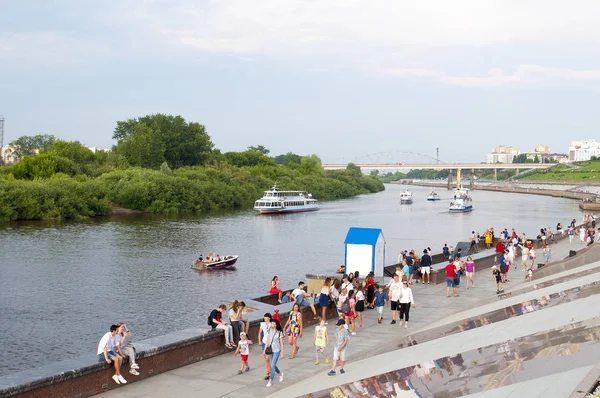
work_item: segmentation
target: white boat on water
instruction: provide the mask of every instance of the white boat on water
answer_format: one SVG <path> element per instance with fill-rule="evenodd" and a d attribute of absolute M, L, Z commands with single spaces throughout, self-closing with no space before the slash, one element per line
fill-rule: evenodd
<path fill-rule="evenodd" d="M 272 190 L 264 191 L 264 196 L 255 202 L 254 209 L 259 211 L 262 214 L 277 214 L 298 212 L 315 211 L 319 209 L 318 201 L 311 196 L 313 195 L 304 191 L 278 191 L 276 184 L 270 189 Z"/>
<path fill-rule="evenodd" d="M 428 194 L 427 199 L 429 201 L 436 201 L 441 199 L 439 195 L 434 191 L 432 191 Z"/>
<path fill-rule="evenodd" d="M 403 204 L 412 204 L 413 200 L 412 192 L 407 190 L 406 190 L 400 194 L 400 202 Z"/>
<path fill-rule="evenodd" d="M 472 199 L 469 193 L 469 189 L 466 189 L 461 186 L 454 191 L 453 199 L 451 202 L 449 210 L 451 212 L 469 212 L 473 210 Z"/>

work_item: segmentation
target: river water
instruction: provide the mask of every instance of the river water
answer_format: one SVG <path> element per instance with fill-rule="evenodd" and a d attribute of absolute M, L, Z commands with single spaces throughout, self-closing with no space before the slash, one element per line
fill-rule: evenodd
<path fill-rule="evenodd" d="M 223 301 L 264 295 L 269 288 L 272 275 L 279 275 L 283 287 L 291 288 L 308 273 L 330 273 L 343 262 L 345 234 L 350 226 L 382 228 L 386 241 L 387 263 L 393 263 L 400 249 L 422 249 L 427 246 L 440 253 L 442 244 L 455 245 L 458 240 L 467 240 L 472 229 L 482 231 L 492 225 L 497 232 L 506 227 L 534 236 L 541 226 L 554 226 L 560 221 L 566 224 L 573 218 L 582 219 L 577 201 L 541 196 L 478 191 L 473 192 L 475 211 L 465 214 L 448 214 L 451 191 L 439 190 L 442 200 L 430 203 L 425 200 L 429 188 L 413 186 L 414 204 L 401 206 L 398 199 L 403 186 L 387 185 L 384 192 L 321 204 L 321 210 L 317 212 L 275 216 L 258 216 L 251 210 L 208 216 L 190 214 L 175 216 L 140 215 L 95 219 L 82 222 L 45 223 L 39 222 L 0 224 L 0 335 L 5 339 L 0 353 L 0 375 L 88 353 L 95 354 L 98 342 L 111 323 L 126 321 L 135 338 L 142 339 L 185 328 L 205 325 L 208 312 Z M 199 253 L 240 254 L 236 271 L 199 272 L 189 268 Z"/>

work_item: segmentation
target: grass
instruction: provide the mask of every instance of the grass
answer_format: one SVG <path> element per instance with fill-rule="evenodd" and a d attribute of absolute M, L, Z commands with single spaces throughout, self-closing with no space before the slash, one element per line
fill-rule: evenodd
<path fill-rule="evenodd" d="M 526 180 L 537 180 L 560 181 L 582 181 L 587 180 L 596 181 L 600 181 L 600 161 L 587 161 L 585 162 L 576 162 L 575 165 L 580 166 L 580 168 L 575 169 L 565 165 L 558 165 L 547 170 L 538 170 L 525 177 L 520 178 L 521 181 Z"/>

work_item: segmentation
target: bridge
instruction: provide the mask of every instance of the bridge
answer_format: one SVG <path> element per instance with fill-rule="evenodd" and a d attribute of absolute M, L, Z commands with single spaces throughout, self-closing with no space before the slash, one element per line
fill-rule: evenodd
<path fill-rule="evenodd" d="M 507 169 L 513 169 L 517 170 L 524 169 L 547 169 L 556 165 L 555 164 L 543 163 L 509 163 L 505 164 L 497 163 L 409 163 L 382 164 L 368 163 L 362 164 L 355 164 L 364 170 L 398 170 L 417 169 L 440 170 L 467 170 L 484 169 L 488 170 Z M 328 170 L 333 170 L 346 169 L 347 164 L 322 164 L 323 169 Z"/>

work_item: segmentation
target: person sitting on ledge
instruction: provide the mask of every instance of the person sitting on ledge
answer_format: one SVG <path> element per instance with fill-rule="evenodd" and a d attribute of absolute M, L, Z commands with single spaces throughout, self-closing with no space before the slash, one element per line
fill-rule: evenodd
<path fill-rule="evenodd" d="M 294 299 L 292 296 L 291 291 L 287 291 L 283 296 L 281 302 L 283 304 L 288 303 L 294 301 Z"/>
<path fill-rule="evenodd" d="M 110 332 L 105 333 L 101 339 L 98 346 L 97 355 L 100 362 L 104 361 L 109 364 L 114 363 L 115 373 L 111 378 L 118 384 L 126 384 L 127 382 L 121 374 L 120 371 L 120 366 L 121 368 L 123 358 L 113 351 L 113 347 L 110 347 L 113 337 L 118 333 L 119 327 L 116 325 L 110 325 Z"/>
<path fill-rule="evenodd" d="M 118 329 L 118 333 L 113 337 L 113 344 L 116 348 L 117 352 L 122 358 L 129 357 L 130 367 L 129 372 L 134 375 L 139 375 L 138 371 L 139 367 L 135 360 L 136 354 L 135 349 L 132 342 L 126 343 L 126 339 L 132 337 L 131 333 L 128 328 L 127 325 L 120 321 L 117 325 Z"/>
<path fill-rule="evenodd" d="M 304 291 L 305 282 L 302 281 L 298 283 L 298 288 L 293 290 L 292 295 L 296 302 L 301 307 L 306 306 L 310 306 L 311 309 L 314 315 L 314 319 L 318 319 L 320 318 L 317 314 L 315 309 L 314 304 L 309 303 L 307 299 L 310 295 Z"/>
<path fill-rule="evenodd" d="M 210 315 L 211 325 L 213 329 L 219 329 L 224 331 L 225 339 L 225 347 L 229 349 L 235 348 L 233 337 L 233 330 L 232 326 L 222 319 L 222 312 L 228 308 L 222 303 L 218 308 L 213 310 Z"/>

